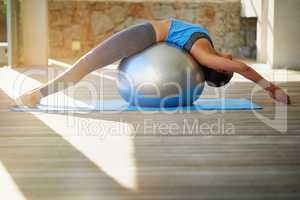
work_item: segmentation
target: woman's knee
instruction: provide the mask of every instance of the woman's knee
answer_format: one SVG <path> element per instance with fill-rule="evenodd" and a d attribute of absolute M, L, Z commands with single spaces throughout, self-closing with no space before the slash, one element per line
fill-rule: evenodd
<path fill-rule="evenodd" d="M 169 20 L 163 20 L 159 21 L 153 20 L 148 21 L 151 23 L 156 33 L 156 42 L 160 42 L 164 41 L 167 37 L 168 31 L 168 29 L 170 22 Z"/>

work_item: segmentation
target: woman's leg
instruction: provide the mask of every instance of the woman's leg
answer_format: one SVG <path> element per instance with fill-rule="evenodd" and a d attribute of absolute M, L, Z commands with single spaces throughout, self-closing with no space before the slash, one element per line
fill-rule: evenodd
<path fill-rule="evenodd" d="M 127 28 L 122 31 L 115 34 L 107 39 L 83 56 L 69 69 L 43 86 L 24 94 L 16 100 L 16 105 L 23 105 L 31 107 L 35 107 L 39 102 L 41 98 L 57 92 L 75 84 L 87 74 L 95 70 L 110 64 L 125 57 L 127 57 L 137 53 L 157 42 L 162 41 L 165 33 L 164 27 L 160 21 L 151 21 L 132 26 Z"/>
<path fill-rule="evenodd" d="M 92 71 L 134 54 L 154 44 L 154 43 L 164 41 L 166 37 L 169 26 L 169 20 L 163 20 L 161 21 L 151 21 L 133 26 L 130 27 L 110 37 L 93 49 L 83 56 L 68 70 L 46 84 L 42 86 L 24 94 L 16 100 L 15 105 L 23 105 L 31 107 L 35 107 L 39 102 L 41 98 L 66 88 L 75 84 L 86 75 Z"/>
<path fill-rule="evenodd" d="M 132 26 L 122 31 L 115 34 L 104 41 L 96 47 L 80 58 L 72 67 L 62 74 L 42 87 L 39 90 L 42 96 L 47 96 L 50 94 L 58 92 L 60 89 L 64 89 L 75 84 L 86 75 L 91 72 L 95 70 L 110 64 L 125 57 L 127 57 L 139 52 L 148 47 L 152 45 L 156 42 L 156 33 L 153 25 L 149 22 L 138 24 L 139 25 Z"/>

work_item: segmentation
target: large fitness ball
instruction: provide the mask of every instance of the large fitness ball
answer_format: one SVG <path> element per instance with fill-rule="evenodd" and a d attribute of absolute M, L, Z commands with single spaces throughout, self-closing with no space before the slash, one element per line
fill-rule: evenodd
<path fill-rule="evenodd" d="M 205 79 L 203 71 L 199 64 L 187 53 L 180 49 L 167 43 L 159 43 L 148 48 L 139 53 L 124 59 L 120 62 L 117 84 L 120 95 L 128 102 L 133 105 L 144 107 L 165 107 L 184 106 L 192 104 L 202 93 L 204 86 Z"/>

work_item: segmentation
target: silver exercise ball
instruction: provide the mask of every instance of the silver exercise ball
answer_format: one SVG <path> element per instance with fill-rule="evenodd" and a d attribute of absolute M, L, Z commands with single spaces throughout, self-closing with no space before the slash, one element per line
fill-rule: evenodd
<path fill-rule="evenodd" d="M 203 90 L 205 80 L 203 71 L 200 66 L 189 54 L 178 48 L 168 43 L 160 43 L 152 46 L 133 56 L 124 59 L 120 62 L 117 83 L 118 89 L 121 96 L 132 105 L 144 107 L 165 107 L 184 106 L 192 104 L 201 94 Z"/>

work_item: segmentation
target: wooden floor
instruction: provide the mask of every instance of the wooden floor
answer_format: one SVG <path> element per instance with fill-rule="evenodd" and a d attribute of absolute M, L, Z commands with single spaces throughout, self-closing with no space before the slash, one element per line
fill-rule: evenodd
<path fill-rule="evenodd" d="M 220 111 L 211 113 L 211 111 L 200 112 L 152 113 L 129 112 L 121 113 L 75 113 L 71 114 L 43 113 L 25 113 L 9 112 L 9 106 L 13 91 L 17 90 L 9 80 L 14 80 L 22 75 L 22 70 L 0 69 L 0 199 L 57 200 L 65 199 L 76 200 L 109 199 L 269 199 L 300 199 L 300 72 L 290 71 L 284 74 L 264 68 L 257 69 L 268 75 L 280 75 L 279 79 L 286 78 L 290 81 L 279 83 L 290 93 L 293 104 L 286 109 L 282 106 L 274 104 L 263 92 L 257 92 L 253 100 L 264 108 L 256 113 L 249 111 Z M 249 98 L 253 85 L 237 76 L 226 91 L 226 97 Z M 108 79 L 102 83 L 97 73 L 83 79 L 106 89 L 100 92 L 107 99 L 118 98 L 114 81 Z M 77 87 L 74 98 L 81 100 L 89 98 L 88 93 L 82 88 Z M 28 82 L 36 84 L 35 80 L 44 81 L 46 76 L 32 76 Z M 203 96 L 213 95 L 215 91 L 207 87 Z"/>

